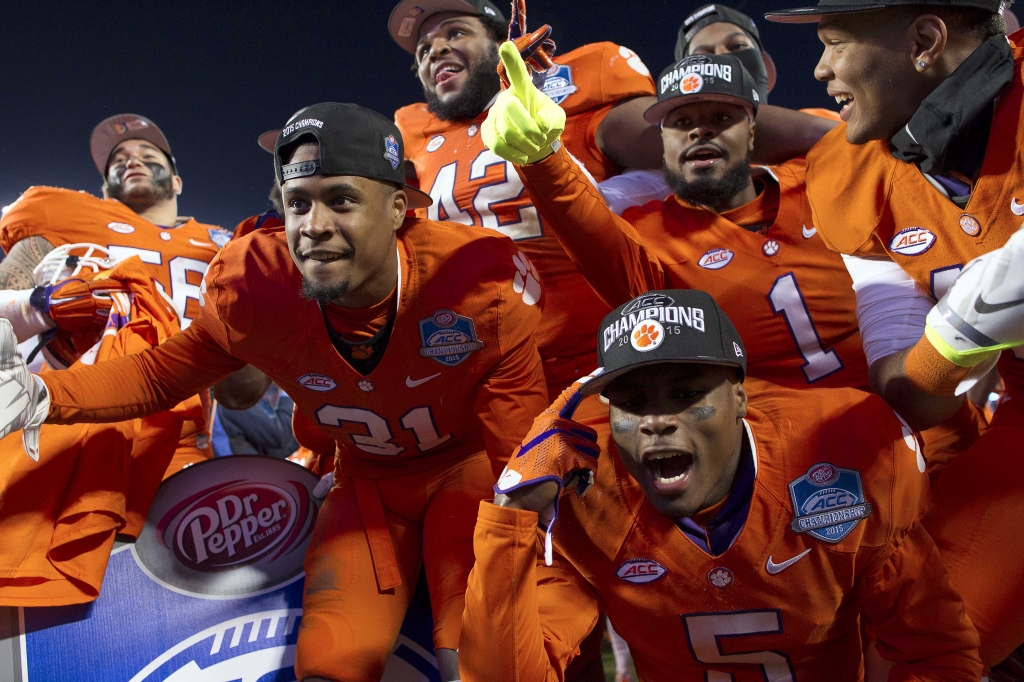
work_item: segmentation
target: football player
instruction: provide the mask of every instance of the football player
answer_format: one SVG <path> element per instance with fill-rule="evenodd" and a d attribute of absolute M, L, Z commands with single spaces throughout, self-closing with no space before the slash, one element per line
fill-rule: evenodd
<path fill-rule="evenodd" d="M 170 297 L 180 317 L 180 326 L 185 329 L 199 313 L 201 280 L 211 260 L 229 235 L 220 228 L 178 215 L 178 198 L 184 186 L 166 137 L 153 121 L 135 114 L 120 114 L 104 120 L 94 128 L 89 142 L 92 159 L 103 180 L 103 200 L 84 192 L 48 187 L 30 187 L 0 217 L 0 245 L 8 254 L 0 265 L 0 314 L 10 321 L 20 342 L 41 333 L 45 356 L 52 367 L 67 367 L 98 340 L 107 318 L 101 314 L 92 333 L 76 334 L 60 329 L 59 320 L 51 318 L 52 292 L 44 292 L 32 274 L 45 256 L 58 247 L 73 268 L 83 256 L 108 257 L 113 263 L 135 254 L 144 262 L 163 292 Z M 212 457 L 207 434 L 189 422 L 183 431 L 179 447 L 167 471 L 168 476 L 188 464 Z M 102 307 L 102 297 L 95 300 Z"/>
<path fill-rule="evenodd" d="M 923 522 L 932 534 L 981 637 L 981 655 L 986 664 L 996 664 L 1024 639 L 1024 543 L 1015 520 L 1024 510 L 1024 469 L 1020 465 L 1024 428 L 1020 396 L 1024 383 L 1024 351 L 998 351 L 998 345 L 961 355 L 944 345 L 930 320 L 930 312 L 969 262 L 1004 245 L 1019 227 L 1024 210 L 1017 198 L 1024 165 L 1020 136 L 1024 94 L 1021 65 L 1024 55 L 1019 32 L 1007 40 L 999 0 L 953 0 L 913 3 L 848 1 L 769 13 L 769 20 L 817 23 L 824 50 L 814 74 L 843 105 L 842 121 L 808 156 L 808 196 L 821 238 L 843 254 L 857 291 L 861 333 L 866 345 L 880 344 L 869 370 L 871 385 L 914 427 L 927 428 L 960 407 L 966 386 L 988 372 L 996 361 L 1007 391 L 989 430 L 972 448 L 955 459 L 935 483 L 932 509 Z M 998 296 L 976 300 L 1015 315 L 1012 302 Z M 939 320 L 951 309 L 948 298 L 935 308 Z"/>
<path fill-rule="evenodd" d="M 661 73 L 658 102 L 644 114 L 662 128 L 665 175 L 675 194 L 615 216 L 562 149 L 534 163 L 516 167 L 541 214 L 575 264 L 605 301 L 614 306 L 645 291 L 668 286 L 700 287 L 709 291 L 731 313 L 742 333 L 759 340 L 748 359 L 752 376 L 795 388 L 830 386 L 867 388 L 867 363 L 856 317 L 854 291 L 842 260 L 817 238 L 804 187 L 805 162 L 800 158 L 774 167 L 750 167 L 750 156 L 755 136 L 756 84 L 733 54 L 698 54 L 687 57 Z M 981 413 L 966 404 L 954 416 L 925 435 L 927 462 L 935 471 L 977 439 Z M 502 156 L 515 158 L 526 139 L 516 136 L 515 123 L 502 121 L 529 100 L 550 108 L 542 98 L 530 99 L 532 85 L 522 80 L 522 99 L 513 87 L 498 98 L 484 127 L 485 140 Z M 522 75 L 521 59 L 507 70 Z M 508 59 L 519 59 L 513 49 Z"/>
<path fill-rule="evenodd" d="M 532 293 L 515 283 L 522 256 L 508 239 L 488 231 L 406 217 L 407 208 L 427 207 L 430 197 L 404 184 L 402 139 L 394 124 L 378 114 L 353 104 L 322 103 L 295 113 L 277 139 L 275 159 L 285 207 L 285 228 L 260 229 L 225 246 L 204 278 L 204 306 L 191 327 L 150 352 L 33 378 L 21 364 L 6 375 L 30 393 L 32 403 L 17 417 L 13 406 L 1 415 L 7 430 L 35 427 L 40 412 L 54 423 L 119 420 L 158 411 L 249 363 L 269 376 L 337 446 L 334 484 L 320 511 L 305 566 L 306 588 L 296 658 L 298 680 L 379 681 L 414 589 L 421 562 L 425 566 L 435 623 L 434 638 L 442 680 L 456 679 L 458 642 L 466 577 L 472 565 L 472 532 L 478 500 L 489 497 L 495 475 L 546 403 L 546 388 L 533 336 L 540 314 Z"/>
<path fill-rule="evenodd" d="M 528 282 L 535 278 L 544 283 L 544 296 L 538 301 L 543 314 L 537 338 L 551 397 L 597 365 L 588 337 L 608 310 L 577 271 L 537 213 L 512 166 L 485 147 L 478 133 L 490 103 L 499 91 L 497 46 L 508 38 L 508 24 L 500 9 L 487 0 L 402 0 L 391 13 L 389 31 L 395 42 L 413 56 L 426 101 L 398 109 L 394 118 L 406 142 L 406 153 L 420 188 L 435 200 L 420 216 L 491 228 L 514 239 L 528 259 L 522 263 L 521 276 Z M 544 77 L 543 90 L 568 114 L 565 144 L 598 181 L 629 167 L 654 167 L 658 164 L 657 133 L 639 115 L 646 106 L 640 98 L 654 93 L 651 75 L 639 57 L 628 48 L 600 41 L 555 57 L 555 68 Z M 654 150 L 636 143 L 636 138 L 644 135 Z"/>
<path fill-rule="evenodd" d="M 880 397 L 853 389 L 790 390 L 746 377 L 746 352 L 739 334 L 711 296 L 698 290 L 658 290 L 627 302 L 603 320 L 597 339 L 602 371 L 570 388 L 541 416 L 497 483 L 495 500 L 481 502 L 474 542 L 477 562 L 469 579 L 460 654 L 463 681 L 556 680 L 601 607 L 630 646 L 639 677 L 652 682 L 682 680 L 862 680 L 861 626 L 877 641 L 881 655 L 895 664 L 889 679 L 978 680 L 981 671 L 976 634 L 930 538 L 917 518 L 921 499 L 928 489 L 917 441 Z M 587 425 L 571 421 L 582 394 L 602 394 L 609 402 L 607 419 Z"/>

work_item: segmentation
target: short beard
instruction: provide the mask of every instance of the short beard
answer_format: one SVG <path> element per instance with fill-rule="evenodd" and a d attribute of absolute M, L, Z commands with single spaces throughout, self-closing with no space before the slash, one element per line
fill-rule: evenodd
<path fill-rule="evenodd" d="M 678 197 L 691 204 L 716 210 L 746 188 L 750 180 L 750 151 L 748 151 L 743 160 L 728 167 L 723 177 L 717 180 L 707 177 L 698 176 L 695 180 L 688 180 L 682 175 L 671 170 L 663 163 L 663 170 L 666 182 Z"/>
<path fill-rule="evenodd" d="M 339 283 L 325 284 L 317 284 L 303 277 L 301 291 L 301 296 L 307 300 L 325 304 L 330 303 L 343 297 L 348 293 L 350 286 L 349 279 Z"/>
<path fill-rule="evenodd" d="M 449 101 L 443 102 L 437 94 L 424 86 L 424 92 L 429 112 L 442 121 L 455 121 L 472 119 L 482 113 L 490 102 L 500 91 L 500 81 L 497 71 L 499 58 L 496 45 L 492 45 L 489 51 L 480 62 L 470 68 L 470 72 L 462 91 Z"/>
<path fill-rule="evenodd" d="M 104 183 L 103 190 L 105 196 L 119 201 L 135 211 L 140 212 L 149 208 L 156 204 L 174 198 L 173 178 L 170 172 L 162 165 L 150 162 L 144 162 L 152 174 L 152 182 L 147 187 L 136 187 L 129 191 L 125 190 L 122 181 L 125 170 L 124 168 L 114 176 L 113 181 L 109 180 Z"/>

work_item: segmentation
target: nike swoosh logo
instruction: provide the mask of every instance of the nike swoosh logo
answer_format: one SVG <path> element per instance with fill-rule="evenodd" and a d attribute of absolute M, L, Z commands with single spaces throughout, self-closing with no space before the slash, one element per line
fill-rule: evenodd
<path fill-rule="evenodd" d="M 199 247 L 214 247 L 214 244 L 207 242 L 200 241 L 192 238 L 190 238 L 189 241 L 192 245 Z"/>
<path fill-rule="evenodd" d="M 815 235 L 817 231 L 816 227 L 812 227 L 809 231 L 806 226 L 802 226 L 802 234 L 805 239 L 809 239 Z"/>
<path fill-rule="evenodd" d="M 1016 201 L 1015 197 L 1011 197 L 1010 208 L 1012 213 L 1018 216 L 1024 216 L 1024 204 L 1021 204 Z"/>
<path fill-rule="evenodd" d="M 414 388 L 423 384 L 441 375 L 441 373 L 439 372 L 435 374 L 418 380 L 413 380 L 411 376 L 407 376 L 406 381 L 406 386 L 410 388 Z"/>
<path fill-rule="evenodd" d="M 792 565 L 811 552 L 811 548 L 809 548 L 797 556 L 778 564 L 774 563 L 770 555 L 766 564 L 766 571 L 772 575 L 776 575 Z"/>
<path fill-rule="evenodd" d="M 1024 299 L 1020 299 L 1013 301 L 1003 303 L 991 304 L 984 301 L 980 294 L 976 299 L 974 307 L 977 312 L 981 314 L 988 314 L 998 312 L 1024 303 Z"/>

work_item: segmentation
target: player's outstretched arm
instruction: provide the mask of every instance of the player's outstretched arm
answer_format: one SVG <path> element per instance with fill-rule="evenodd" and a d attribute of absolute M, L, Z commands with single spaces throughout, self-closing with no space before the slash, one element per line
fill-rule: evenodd
<path fill-rule="evenodd" d="M 159 346 L 141 353 L 108 360 L 96 365 L 46 373 L 40 377 L 46 386 L 50 403 L 48 423 L 114 422 L 146 416 L 171 408 L 244 366 L 244 362 L 233 357 L 204 331 L 198 320 L 186 330 L 175 335 Z"/>
<path fill-rule="evenodd" d="M 868 634 L 877 641 L 877 651 L 883 658 L 896 664 L 890 672 L 889 680 L 933 680 L 974 682 L 981 678 L 982 665 L 978 652 L 979 638 L 965 611 L 961 597 L 953 588 L 934 542 L 922 525 L 915 521 L 911 527 L 899 534 L 889 546 L 878 550 L 880 556 L 870 559 L 872 565 L 858 581 L 858 597 Z"/>
<path fill-rule="evenodd" d="M 597 600 L 583 578 L 559 556 L 552 567 L 545 566 L 537 560 L 537 514 L 530 511 L 499 507 L 482 500 L 474 536 L 475 565 L 469 576 L 459 653 L 461 678 L 465 682 L 511 682 L 516 681 L 555 682 L 563 679 L 563 672 L 580 643 L 590 632 L 598 618 Z"/>
<path fill-rule="evenodd" d="M 598 294 L 612 307 L 653 288 L 664 288 L 664 276 L 659 263 L 649 256 L 638 233 L 628 222 L 615 215 L 605 203 L 600 193 L 566 151 L 557 144 L 561 127 L 552 123 L 558 117 L 551 107 L 561 113 L 564 126 L 564 112 L 534 86 L 518 52 L 506 44 L 499 50 L 512 87 L 500 94 L 497 102 L 490 109 L 482 130 L 485 144 L 500 156 L 517 164 L 517 170 L 548 228 L 554 233 L 572 260 Z"/>

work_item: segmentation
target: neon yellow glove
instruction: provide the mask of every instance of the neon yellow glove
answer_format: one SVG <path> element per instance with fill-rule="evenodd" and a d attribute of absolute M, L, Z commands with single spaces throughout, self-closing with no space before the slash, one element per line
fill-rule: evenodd
<path fill-rule="evenodd" d="M 507 41 L 498 48 L 510 85 L 509 89 L 502 91 L 490 109 L 482 127 L 481 133 L 484 144 L 498 156 L 519 165 L 538 162 L 555 151 L 560 147 L 559 137 L 565 126 L 565 111 L 534 86 L 529 71 L 513 41 Z"/>

